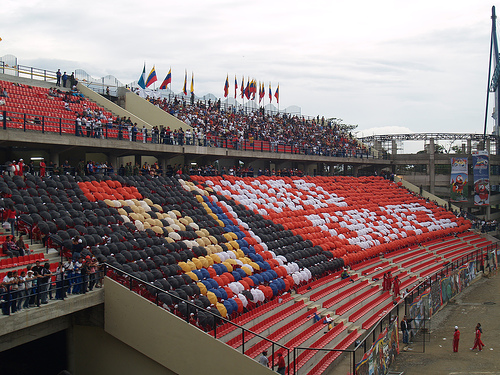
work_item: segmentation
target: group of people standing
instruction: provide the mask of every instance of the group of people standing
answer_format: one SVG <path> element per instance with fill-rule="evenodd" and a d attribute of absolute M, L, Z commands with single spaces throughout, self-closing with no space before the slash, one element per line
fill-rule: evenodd
<path fill-rule="evenodd" d="M 475 328 L 475 334 L 474 343 L 473 347 L 470 348 L 471 351 L 476 349 L 476 348 L 480 351 L 482 351 L 483 347 L 485 346 L 481 339 L 482 332 L 482 328 L 480 323 L 477 323 L 476 327 Z M 460 338 L 460 334 L 459 327 L 455 325 L 455 329 L 453 337 L 453 352 L 458 352 L 459 342 Z"/>
<path fill-rule="evenodd" d="M 392 289 L 395 298 L 399 297 L 400 291 L 401 282 L 397 274 L 393 279 L 391 271 L 384 273 L 383 277 L 382 286 L 383 291 L 389 291 L 389 293 Z"/>

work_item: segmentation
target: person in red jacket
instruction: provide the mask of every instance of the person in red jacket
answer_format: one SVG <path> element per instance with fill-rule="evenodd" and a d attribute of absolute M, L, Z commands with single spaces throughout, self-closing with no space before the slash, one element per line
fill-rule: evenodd
<path fill-rule="evenodd" d="M 285 361 L 283 357 L 282 353 L 278 353 L 277 364 L 277 373 L 283 375 L 285 375 L 286 366 Z"/>
<path fill-rule="evenodd" d="M 482 349 L 484 346 L 484 344 L 481 339 L 482 330 L 481 325 L 479 322 L 476 327 L 475 333 L 475 337 L 474 346 L 470 349 L 473 350 L 477 348 L 478 348 L 479 351 L 482 351 Z"/>
<path fill-rule="evenodd" d="M 19 161 L 17 165 L 16 174 L 16 175 L 21 176 L 25 175 L 24 174 L 24 161 L 23 159 L 19 159 Z"/>
<path fill-rule="evenodd" d="M 458 352 L 459 341 L 460 337 L 460 332 L 457 325 L 456 327 L 455 325 L 455 330 L 453 338 L 453 352 Z"/>
<path fill-rule="evenodd" d="M 44 177 L 46 174 L 46 165 L 44 161 L 44 159 L 43 158 L 40 162 L 39 166 L 40 170 L 39 171 L 40 177 Z"/>
<path fill-rule="evenodd" d="M 395 276 L 395 277 L 393 281 L 393 286 L 394 298 L 397 298 L 399 296 L 400 290 L 400 281 L 398 277 L 399 276 Z"/>
<path fill-rule="evenodd" d="M 8 209 L 4 212 L 4 220 L 8 222 L 10 224 L 11 228 L 11 234 L 14 235 L 16 218 L 16 212 L 13 206 L 14 205 L 10 205 Z"/>

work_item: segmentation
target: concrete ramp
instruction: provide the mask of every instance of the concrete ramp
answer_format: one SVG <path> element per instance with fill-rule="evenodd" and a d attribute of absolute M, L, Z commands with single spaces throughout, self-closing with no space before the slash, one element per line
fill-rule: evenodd
<path fill-rule="evenodd" d="M 152 104 L 138 95 L 125 88 L 121 87 L 118 90 L 118 97 L 123 103 L 123 107 L 128 111 L 134 114 L 142 119 L 152 125 L 168 127 L 169 126 L 173 130 L 182 128 L 184 131 L 191 128 L 187 124 Z"/>
<path fill-rule="evenodd" d="M 273 372 L 262 365 L 187 323 L 181 319 L 141 297 L 111 279 L 105 278 L 105 312 L 104 329 L 108 333 L 176 374 L 230 374 L 247 375 L 272 374 Z"/>

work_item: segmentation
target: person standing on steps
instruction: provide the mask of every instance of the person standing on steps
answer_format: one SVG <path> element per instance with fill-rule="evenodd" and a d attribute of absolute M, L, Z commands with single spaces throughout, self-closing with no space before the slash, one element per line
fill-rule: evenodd
<path fill-rule="evenodd" d="M 260 356 L 258 360 L 260 364 L 261 364 L 266 367 L 269 367 L 269 362 L 267 356 L 267 351 L 263 351 L 261 356 Z"/>
<path fill-rule="evenodd" d="M 457 325 L 456 327 L 455 325 L 455 330 L 453 338 L 453 352 L 458 352 L 459 341 L 460 337 L 460 332 Z"/>
<path fill-rule="evenodd" d="M 277 373 L 283 375 L 285 375 L 286 366 L 285 361 L 281 352 L 277 354 L 278 358 L 277 359 Z"/>

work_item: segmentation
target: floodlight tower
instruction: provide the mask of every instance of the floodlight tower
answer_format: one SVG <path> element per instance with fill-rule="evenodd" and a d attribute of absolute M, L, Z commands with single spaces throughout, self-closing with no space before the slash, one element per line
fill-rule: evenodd
<path fill-rule="evenodd" d="M 486 103 L 486 107 L 483 138 L 486 138 L 486 130 L 488 114 L 488 103 L 489 93 L 493 92 L 495 97 L 493 117 L 495 121 L 493 133 L 498 137 L 500 133 L 500 113 L 499 115 L 500 107 L 499 83 L 500 77 L 500 57 L 499 53 L 496 29 L 496 22 L 495 5 L 492 8 L 492 26 L 490 46 L 488 81 L 488 91 Z M 493 77 L 491 77 L 492 63 L 494 70 Z"/>

